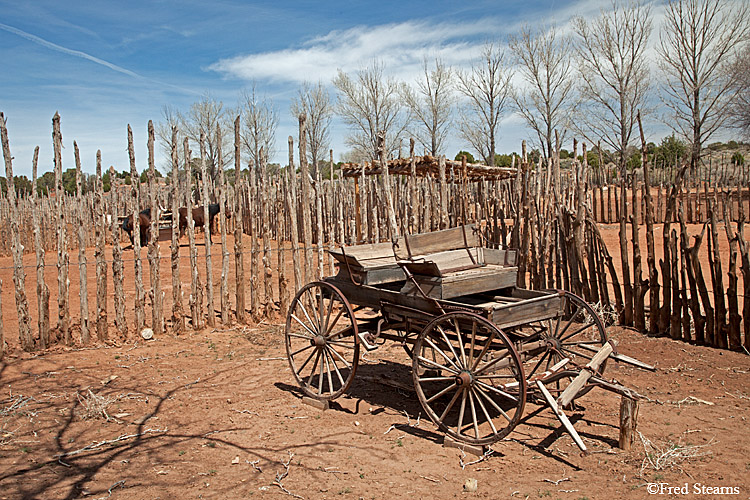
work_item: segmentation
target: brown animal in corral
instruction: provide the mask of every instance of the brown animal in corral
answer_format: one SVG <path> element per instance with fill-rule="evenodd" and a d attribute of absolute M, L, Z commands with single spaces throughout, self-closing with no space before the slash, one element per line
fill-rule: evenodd
<path fill-rule="evenodd" d="M 192 217 L 196 228 L 205 226 L 204 215 L 204 207 L 200 206 L 192 209 Z M 216 204 L 209 204 L 209 229 L 212 234 L 215 233 L 215 217 L 220 211 L 220 206 L 217 202 Z M 183 236 L 187 227 L 187 207 L 179 207 L 179 227 L 180 237 Z M 231 216 L 228 210 L 225 210 L 226 217 L 228 220 Z"/>
<path fill-rule="evenodd" d="M 151 208 L 147 208 L 139 213 L 139 222 L 140 246 L 144 246 L 148 244 L 150 236 Z M 134 246 L 133 227 L 133 215 L 131 214 L 125 219 L 124 219 L 121 227 L 128 235 L 132 245 Z"/>

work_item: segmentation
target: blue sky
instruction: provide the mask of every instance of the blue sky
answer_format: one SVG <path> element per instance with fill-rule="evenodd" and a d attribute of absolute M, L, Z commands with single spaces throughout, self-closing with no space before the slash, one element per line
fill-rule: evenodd
<path fill-rule="evenodd" d="M 126 127 L 133 126 L 138 170 L 146 168 L 146 127 L 149 119 L 159 122 L 164 104 L 185 111 L 206 92 L 229 107 L 237 106 L 240 91 L 255 84 L 257 92 L 271 98 L 281 117 L 276 143 L 284 146 L 288 135 L 296 135 L 296 123 L 289 110 L 290 101 L 304 80 L 329 84 L 338 68 L 351 73 L 378 57 L 386 64 L 387 72 L 408 81 L 415 79 L 424 55 L 439 55 L 450 65 L 467 68 L 486 40 L 504 41 L 523 24 L 552 22 L 564 27 L 573 15 L 596 15 L 601 3 L 594 0 L 501 2 L 491 1 L 303 1 L 243 2 L 231 0 L 207 1 L 100 1 L 80 2 L 0 0 L 0 90 L 0 109 L 7 118 L 15 175 L 31 175 L 31 162 L 34 146 L 40 146 L 40 172 L 52 169 L 51 120 L 56 110 L 61 113 L 64 148 L 63 168 L 73 167 L 73 139 L 80 146 L 84 172 L 94 172 L 96 149 L 102 149 L 103 167 L 128 168 Z M 508 115 L 501 126 L 498 151 L 518 150 L 521 139 L 531 137 L 518 117 Z M 346 151 L 344 126 L 336 122 L 331 133 L 335 157 Z M 464 146 L 455 133 L 448 143 L 447 153 L 453 155 Z M 285 163 L 286 151 L 278 150 L 273 160 Z"/>

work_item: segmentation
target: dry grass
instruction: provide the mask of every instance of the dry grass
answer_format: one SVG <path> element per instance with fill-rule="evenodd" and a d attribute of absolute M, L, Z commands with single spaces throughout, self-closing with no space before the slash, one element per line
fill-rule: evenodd
<path fill-rule="evenodd" d="M 646 470 L 651 469 L 659 471 L 675 467 L 679 468 L 680 463 L 693 459 L 709 456 L 713 453 L 705 449 L 713 443 L 713 439 L 707 443 L 702 445 L 688 445 L 682 443 L 682 436 L 677 443 L 669 441 L 663 446 L 658 446 L 639 432 L 638 433 L 644 447 L 645 455 L 641 467 L 641 475 Z"/>
<path fill-rule="evenodd" d="M 77 396 L 80 407 L 77 412 L 78 416 L 84 420 L 93 419 L 104 419 L 108 421 L 112 418 L 108 415 L 107 410 L 108 406 L 117 400 L 117 398 L 94 394 L 89 388 L 84 396 L 77 392 Z"/>

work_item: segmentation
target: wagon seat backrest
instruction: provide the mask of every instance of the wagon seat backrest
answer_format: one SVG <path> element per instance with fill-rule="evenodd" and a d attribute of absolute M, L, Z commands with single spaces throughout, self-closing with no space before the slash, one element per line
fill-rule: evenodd
<path fill-rule="evenodd" d="M 433 263 L 441 275 L 451 272 L 481 267 L 486 264 L 483 248 L 481 248 L 478 236 L 475 231 L 475 226 L 473 224 L 434 232 L 412 235 L 405 235 L 397 240 L 396 255 L 401 261 L 410 261 L 414 263 Z"/>

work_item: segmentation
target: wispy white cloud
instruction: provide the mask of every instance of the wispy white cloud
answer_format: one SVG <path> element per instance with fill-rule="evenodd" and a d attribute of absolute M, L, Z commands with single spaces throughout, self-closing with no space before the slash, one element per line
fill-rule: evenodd
<path fill-rule="evenodd" d="M 15 34 L 44 47 L 63 53 L 88 60 L 106 67 L 114 71 L 137 78 L 143 78 L 134 72 L 91 55 L 84 52 L 67 48 L 48 41 L 37 36 L 5 24 L 0 23 L 0 29 Z"/>

